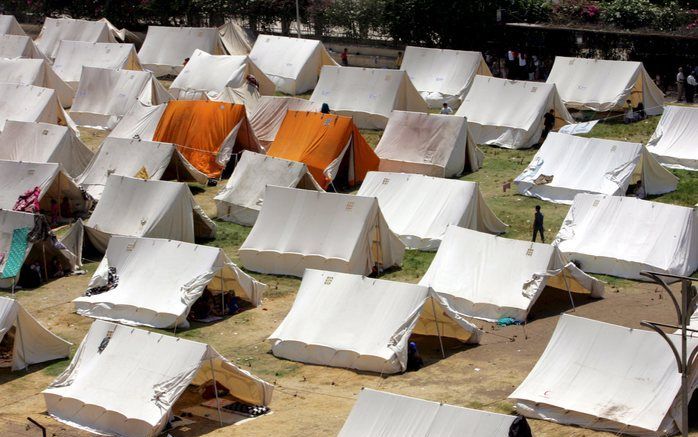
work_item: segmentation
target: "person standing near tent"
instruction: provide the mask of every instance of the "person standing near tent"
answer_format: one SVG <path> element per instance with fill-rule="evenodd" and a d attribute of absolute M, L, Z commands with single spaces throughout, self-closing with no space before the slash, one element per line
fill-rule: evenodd
<path fill-rule="evenodd" d="M 343 51 L 341 54 L 341 62 L 343 66 L 348 66 L 348 49 L 346 48 L 345 47 Z"/>
<path fill-rule="evenodd" d="M 686 80 L 685 95 L 687 103 L 694 103 L 694 97 L 696 89 L 698 83 L 693 72 L 692 72 L 687 76 Z"/>
<path fill-rule="evenodd" d="M 543 115 L 544 121 L 544 129 L 541 136 L 541 143 L 546 139 L 549 133 L 553 129 L 555 122 L 555 112 L 553 108 L 548 112 Z"/>
<path fill-rule="evenodd" d="M 323 103 L 321 107 L 321 111 L 320 112 L 324 114 L 331 114 L 331 111 L 329 106 L 327 103 Z"/>
<path fill-rule="evenodd" d="M 445 115 L 452 115 L 453 113 L 453 112 L 452 108 L 450 108 L 447 102 L 444 102 L 440 111 L 440 114 Z"/>
<path fill-rule="evenodd" d="M 403 53 L 400 51 L 399 51 L 396 58 L 395 63 L 395 65 L 396 69 L 400 69 L 403 61 Z"/>
<path fill-rule="evenodd" d="M 676 77 L 677 89 L 677 102 L 679 102 L 683 101 L 684 95 L 684 86 L 685 78 L 682 67 L 679 67 L 678 72 Z"/>
<path fill-rule="evenodd" d="M 545 243 L 544 234 L 544 216 L 541 212 L 541 208 L 540 205 L 536 205 L 535 210 L 533 226 L 533 237 L 531 241 L 536 242 L 537 233 L 540 233 L 541 241 L 543 243 Z"/>

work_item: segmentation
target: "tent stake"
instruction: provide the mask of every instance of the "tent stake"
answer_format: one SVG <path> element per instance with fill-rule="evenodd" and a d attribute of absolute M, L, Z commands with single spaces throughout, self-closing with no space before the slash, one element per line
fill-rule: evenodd
<path fill-rule="evenodd" d="M 442 339 L 438 322 L 437 317 L 437 315 L 435 307 L 434 299 L 435 298 L 431 297 L 432 308 L 435 321 L 436 328 L 440 346 L 442 357 L 443 358 L 445 358 L 445 354 Z"/>
<path fill-rule="evenodd" d="M 217 386 L 213 364 L 213 360 L 212 357 L 209 361 L 212 377 L 216 402 L 217 408 L 218 413 L 219 423 L 221 427 L 223 426 L 220 401 L 218 394 Z"/>

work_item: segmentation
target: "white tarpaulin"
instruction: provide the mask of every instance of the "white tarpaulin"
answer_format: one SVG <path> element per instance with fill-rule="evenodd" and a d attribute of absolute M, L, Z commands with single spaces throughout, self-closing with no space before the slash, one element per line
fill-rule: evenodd
<path fill-rule="evenodd" d="M 325 65 L 337 66 L 321 42 L 316 40 L 299 38 L 267 35 L 259 35 L 249 55 L 251 60 L 275 83 L 278 91 L 291 95 L 300 94 L 313 89 L 317 84 L 321 68 Z"/>
<path fill-rule="evenodd" d="M 26 35 L 26 34 L 19 24 L 16 19 L 13 15 L 0 15 L 0 35 L 7 35 L 5 34 L 14 35 Z"/>
<path fill-rule="evenodd" d="M 190 384 L 201 385 L 213 379 L 229 390 L 231 395 L 245 402 L 256 405 L 268 405 L 271 401 L 273 386 L 237 366 L 206 344 L 158 333 L 97 320 L 93 323 L 67 369 L 57 377 L 43 393 L 48 413 L 54 418 L 71 426 L 102 435 L 137 436 L 156 436 L 165 428 L 176 402 Z"/>
<path fill-rule="evenodd" d="M 225 187 L 215 197 L 218 219 L 232 222 L 247 226 L 253 226 L 262 207 L 266 188 L 269 185 L 323 191 L 309 172 L 307 166 L 303 163 L 267 156 L 249 151 L 244 151 Z"/>
<path fill-rule="evenodd" d="M 594 138 L 587 138 L 551 132 L 528 166 L 514 181 L 517 185 L 520 194 L 538 198 L 555 203 L 572 204 L 575 194 L 584 193 L 615 195 L 624 196 L 630 185 L 641 181 L 647 195 L 655 195 L 667 193 L 676 190 L 678 178 L 662 167 L 642 144 Z"/>
<path fill-rule="evenodd" d="M 269 186 L 264 194 L 264 205 L 251 232 L 239 250 L 239 256 L 243 265 L 252 271 L 301 277 L 306 267 L 358 274 L 369 274 L 375 269 L 380 270 L 401 264 L 404 253 L 404 246 L 399 239 L 389 228 L 380 210 L 377 199 L 357 196 Z"/>
<path fill-rule="evenodd" d="M 575 135 L 589 133 L 595 127 L 599 120 L 592 120 L 592 121 L 570 124 L 564 126 L 557 130 L 560 133 Z"/>
<path fill-rule="evenodd" d="M 45 163 L 58 163 L 71 177 L 76 177 L 84 171 L 93 156 L 93 152 L 83 144 L 73 131 L 64 126 L 37 122 L 25 122 L 8 120 L 5 124 L 5 128 L 0 134 L 0 160 Z"/>
<path fill-rule="evenodd" d="M 71 41 L 98 42 L 113 43 L 117 42 L 108 24 L 102 21 L 92 21 L 79 19 L 61 18 L 49 18 L 47 17 L 39 35 L 35 40 L 38 47 L 48 58 L 55 59 L 60 42 L 64 40 Z"/>
<path fill-rule="evenodd" d="M 363 387 L 356 402 L 337 437 L 506 437 L 517 437 L 509 431 L 517 416 L 507 415 L 472 409 L 375 390 Z"/>
<path fill-rule="evenodd" d="M 656 115 L 661 113 L 664 99 L 664 95 L 647 72 L 641 62 L 607 60 L 563 57 L 557 56 L 547 79 L 547 83 L 556 85 L 559 94 L 567 107 L 580 110 L 607 111 L 623 111 L 627 100 L 631 100 L 633 107 L 642 101 L 646 113 L 650 115 Z"/>
<path fill-rule="evenodd" d="M 550 245 L 504 238 L 454 226 L 449 226 L 438 251 L 428 270 L 420 281 L 420 285 L 428 286 L 458 312 L 467 316 L 494 322 L 502 318 L 508 317 L 525 322 L 532 307 L 545 288 L 549 286 L 570 292 L 590 291 L 592 297 L 599 298 L 604 297 L 604 286 L 602 282 L 587 275 L 565 259 L 556 247 Z"/>
<path fill-rule="evenodd" d="M 250 53 L 252 46 L 250 39 L 244 30 L 236 23 L 231 21 L 227 21 L 217 29 L 218 30 L 221 40 L 228 54 L 233 55 L 246 55 Z"/>
<path fill-rule="evenodd" d="M 650 139 L 647 146 L 651 154 L 664 166 L 670 168 L 698 171 L 698 108 L 681 106 L 666 106 L 654 133 Z"/>
<path fill-rule="evenodd" d="M 145 104 L 137 100 L 108 135 L 109 137 L 152 141 L 159 122 L 167 106 L 166 104 L 154 105 Z"/>
<path fill-rule="evenodd" d="M 80 190 L 69 175 L 56 163 L 39 163 L 4 161 L 0 161 L 0 209 L 12 210 L 20 196 L 36 188 L 40 189 L 39 197 L 41 210 L 50 212 L 50 199 L 56 200 L 59 204 L 66 196 L 69 200 L 73 212 L 87 212 L 90 203 L 84 199 Z"/>
<path fill-rule="evenodd" d="M 25 310 L 19 302 L 5 297 L 0 297 L 0 342 L 7 336 L 13 336 L 12 348 L 11 369 L 16 370 L 23 369 L 30 365 L 69 357 L 71 344 L 50 332 Z"/>
<path fill-rule="evenodd" d="M 71 108 L 71 115 L 77 125 L 100 129 L 111 129 L 118 124 L 122 117 L 138 102 L 147 105 L 157 105 L 168 102 L 172 97 L 152 73 L 145 71 L 116 70 L 88 67 L 83 67 L 81 78 L 78 87 L 74 104 Z"/>
<path fill-rule="evenodd" d="M 582 269 L 587 272 L 606 274 L 633 279 L 646 279 L 638 273 L 645 270 L 688 276 L 698 269 L 698 209 L 642 200 L 631 197 L 577 194 L 554 242 L 568 259 L 580 262 Z"/>
<path fill-rule="evenodd" d="M 197 170 L 182 157 L 173 144 L 131 139 L 126 139 L 107 137 L 84 172 L 76 178 L 76 182 L 89 194 L 96 200 L 100 200 L 108 179 L 111 174 L 150 180 L 166 179 L 168 176 L 180 181 L 193 181 L 205 184 L 208 180 L 207 176 Z"/>
<path fill-rule="evenodd" d="M 65 107 L 69 107 L 72 105 L 75 91 L 56 74 L 46 60 L 42 59 L 33 59 L 18 58 L 14 59 L 0 59 L 0 77 L 3 83 L 30 85 L 52 89 L 54 90 L 61 104 Z"/>
<path fill-rule="evenodd" d="M 5 35 L 0 34 L 0 58 L 7 58 L 11 59 L 15 58 L 38 59 L 47 59 L 38 49 L 30 37 L 23 35 L 13 35 L 9 34 Z"/>
<path fill-rule="evenodd" d="M 430 108 L 440 108 L 443 103 L 448 103 L 452 108 L 457 109 L 463 100 L 473 80 L 476 75 L 488 76 L 492 75 L 481 53 L 478 52 L 407 46 L 400 69 L 406 71 L 415 87 L 426 101 Z"/>
<path fill-rule="evenodd" d="M 544 114 L 551 110 L 555 111 L 555 130 L 568 123 L 574 123 L 573 119 L 565 107 L 554 85 L 537 82 L 517 81 L 491 77 L 476 76 L 463 103 L 455 114 L 467 117 L 470 131 L 477 144 L 485 144 L 514 149 L 530 148 L 539 141 L 544 125 Z"/>
<path fill-rule="evenodd" d="M 398 110 L 428 113 L 428 106 L 410 80 L 406 72 L 399 70 L 350 67 L 326 66 L 321 71 L 320 78 L 310 100 L 319 103 L 327 103 L 332 111 L 337 114 L 351 116 L 358 127 L 366 129 L 384 129 L 393 110 Z"/>
<path fill-rule="evenodd" d="M 259 94 L 264 95 L 273 95 L 275 91 L 275 84 L 245 55 L 211 55 L 201 50 L 196 49 L 187 64 L 177 76 L 170 86 L 169 91 L 176 100 L 220 100 L 222 94 L 226 88 L 238 89 L 247 87 L 247 75 L 253 75 L 259 84 Z"/>
<path fill-rule="evenodd" d="M 77 313 L 84 316 L 113 321 L 129 325 L 141 325 L 163 329 L 188 326 L 187 317 L 193 304 L 208 289 L 218 300 L 221 293 L 229 293 L 256 306 L 260 304 L 266 286 L 252 278 L 237 267 L 220 248 L 197 245 L 171 240 L 114 236 L 110 240 L 105 255 L 88 285 L 88 290 L 108 284 L 109 269 L 115 269 L 119 284 L 107 292 L 79 297 L 73 301 Z"/>
<path fill-rule="evenodd" d="M 274 140 L 288 111 L 313 112 L 319 112 L 321 108 L 321 103 L 312 102 L 305 99 L 290 97 L 263 96 L 258 101 L 251 114 L 248 108 L 248 115 L 250 124 L 257 138 L 266 149 Z"/>
<path fill-rule="evenodd" d="M 67 126 L 77 133 L 77 128 L 72 120 L 62 107 L 54 90 L 52 89 L 29 85 L 11 84 L 0 83 L 0 132 L 4 129 L 5 121 L 10 120 L 56 124 Z"/>
<path fill-rule="evenodd" d="M 516 403 L 517 412 L 528 417 L 620 434 L 640 436 L 666 436 L 678 433 L 681 420 L 679 398 L 681 379 L 674 356 L 665 340 L 655 332 L 630 328 L 564 314 L 560 318 L 552 337 L 541 357 L 527 377 L 509 397 Z M 696 387 L 695 366 L 691 366 L 689 376 L 689 396 Z M 688 338 L 688 354 L 698 346 L 698 339 Z M 680 348 L 681 335 L 667 334 L 672 342 Z"/>
<path fill-rule="evenodd" d="M 388 374 L 401 372 L 407 369 L 408 341 L 415 328 L 426 327 L 431 329 L 415 332 L 426 335 L 437 335 L 434 308 L 443 315 L 438 319 L 439 324 L 450 325 L 450 329 L 440 329 L 450 334 L 456 333 L 456 338 L 471 343 L 479 343 L 480 332 L 475 326 L 439 303 L 432 307 L 428 288 L 417 285 L 376 279 L 358 275 L 307 269 L 292 307 L 286 317 L 268 339 L 272 344 L 272 353 L 276 356 L 295 361 Z M 417 323 L 423 316 L 426 321 L 421 324 Z"/>
<path fill-rule="evenodd" d="M 163 238 L 193 243 L 196 236 L 211 238 L 215 236 L 216 226 L 196 203 L 188 187 L 185 183 L 135 179 L 130 177 L 111 175 L 108 179 L 100 200 L 84 227 L 89 240 L 96 249 L 102 252 L 106 251 L 110 235 L 141 237 Z M 129 214 L 122 214 L 125 210 Z"/>
<path fill-rule="evenodd" d="M 84 67 L 91 67 L 115 70 L 142 70 L 133 44 L 105 43 L 74 41 L 60 41 L 53 64 L 54 71 L 66 82 L 76 90 Z"/>
<path fill-rule="evenodd" d="M 169 75 L 178 75 L 183 68 L 185 59 L 190 58 L 197 49 L 204 51 L 212 55 L 222 55 L 226 54 L 217 28 L 192 27 L 177 27 L 149 26 L 145 40 L 138 54 L 140 60 L 144 68 L 152 72 L 158 77 Z"/>
<path fill-rule="evenodd" d="M 500 221 L 487 205 L 479 189 L 479 185 L 475 182 L 438 178 L 415 174 L 378 172 L 369 172 L 356 195 L 377 198 L 381 210 L 391 230 L 398 235 L 407 248 L 423 250 L 437 250 L 448 225 L 455 225 L 480 231 L 494 233 L 504 233 L 507 225 Z"/>
<path fill-rule="evenodd" d="M 468 133 L 467 120 L 463 117 L 400 111 L 392 111 L 384 132 L 375 150 L 380 159 L 379 170 L 384 171 L 415 173 L 438 177 L 454 177 L 466 171 L 477 171 L 482 165 L 484 156 Z"/>

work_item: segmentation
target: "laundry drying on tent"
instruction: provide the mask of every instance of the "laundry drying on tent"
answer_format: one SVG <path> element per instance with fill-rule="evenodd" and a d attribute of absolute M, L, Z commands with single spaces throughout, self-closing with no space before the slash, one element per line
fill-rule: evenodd
<path fill-rule="evenodd" d="M 508 318 L 523 322 L 527 320 L 530 311 L 547 286 L 570 293 L 589 293 L 594 298 L 604 298 L 604 283 L 586 274 L 564 257 L 555 246 L 499 237 L 455 226 L 449 226 L 435 257 L 419 284 L 430 288 L 460 314 L 492 322 Z"/>
<path fill-rule="evenodd" d="M 141 71 L 142 69 L 133 44 L 104 43 L 77 41 L 63 41 L 59 43 L 53 65 L 54 72 L 76 90 L 82 74 L 83 67 L 90 67 L 114 70 L 128 70 Z"/>
<path fill-rule="evenodd" d="M 61 41 L 76 41 L 93 42 L 116 43 L 117 41 L 114 34 L 110 28 L 108 23 L 104 21 L 94 21 L 78 19 L 64 18 L 52 18 L 46 17 L 40 33 L 34 41 L 43 54 L 50 59 L 54 59 Z"/>
<path fill-rule="evenodd" d="M 310 100 L 319 103 L 327 103 L 334 113 L 353 117 L 355 125 L 364 129 L 384 129 L 393 110 L 398 110 L 428 113 L 428 106 L 410 80 L 406 72 L 399 70 L 350 67 L 324 66 L 321 72 L 320 78 Z"/>
<path fill-rule="evenodd" d="M 399 239 L 389 228 L 381 212 L 377 199 L 350 195 L 320 192 L 298 189 L 268 186 L 264 196 L 264 204 L 255 224 L 239 251 L 239 257 L 245 268 L 257 272 L 301 277 L 306 268 L 312 268 L 367 275 L 401 264 L 404 253 L 404 246 Z"/>
<path fill-rule="evenodd" d="M 50 332 L 25 310 L 21 304 L 15 300 L 0 296 L 0 367 L 9 367 L 13 370 L 25 369 L 30 365 L 69 357 L 71 344 Z"/>
<path fill-rule="evenodd" d="M 213 55 L 222 55 L 226 54 L 218 29 L 202 27 L 180 27 L 148 26 L 146 37 L 141 48 L 138 53 L 139 58 L 144 68 L 152 72 L 158 77 L 169 75 L 178 75 L 182 70 L 187 59 L 198 49 Z"/>
<path fill-rule="evenodd" d="M 56 92 L 52 89 L 29 85 L 12 84 L 0 83 L 0 132 L 4 129 L 5 121 L 10 120 L 32 122 L 42 122 L 67 126 L 77 133 L 77 128 L 73 121 L 63 108 Z"/>
<path fill-rule="evenodd" d="M 423 174 L 428 176 L 443 177 L 454 177 L 466 171 L 474 172 L 482 166 L 484 155 L 477 147 L 472 136 L 468 134 L 467 120 L 463 117 L 435 114 L 428 114 L 415 112 L 393 111 L 377 146 L 375 152 L 380 159 L 379 170 L 386 171 Z"/>
<path fill-rule="evenodd" d="M 32 39 L 24 35 L 0 34 L 0 58 L 7 58 L 11 59 L 15 58 L 36 59 L 48 59 L 39 50 L 34 43 Z"/>
<path fill-rule="evenodd" d="M 516 405 L 517 412 L 528 417 L 618 434 L 638 436 L 668 436 L 680 432 L 680 402 L 681 375 L 677 370 L 676 360 L 665 340 L 656 333 L 648 330 L 630 328 L 565 314 L 560 319 L 551 339 L 542 355 L 527 377 L 509 397 Z M 688 374 L 689 394 L 696 388 L 695 368 L 691 367 Z M 689 353 L 698 346 L 698 339 L 689 337 L 687 348 Z M 669 339 L 676 344 L 682 341 L 680 335 L 667 334 Z"/>
<path fill-rule="evenodd" d="M 301 362 L 387 374 L 403 372 L 408 369 L 408 345 L 412 334 L 452 337 L 464 342 L 475 344 L 479 343 L 481 331 L 423 286 L 398 282 L 375 279 L 353 274 L 306 269 L 293 306 L 283 321 L 269 338 L 274 356 Z"/>
<path fill-rule="evenodd" d="M 514 181 L 518 188 L 520 194 L 529 196 L 556 203 L 571 204 L 578 193 L 589 193 L 622 196 L 627 193 L 634 194 L 639 184 L 646 195 L 657 195 L 674 191 L 678 183 L 678 178 L 662 167 L 642 144 L 622 141 L 580 137 L 576 136 L 551 132 L 528 166 Z"/>
<path fill-rule="evenodd" d="M 172 97 L 151 72 L 143 71 L 117 70 L 89 67 L 83 67 L 81 78 L 78 86 L 75 100 L 70 112 L 71 116 L 77 125 L 99 129 L 112 129 L 137 101 L 147 105 L 157 105 L 169 101 Z"/>
<path fill-rule="evenodd" d="M 321 68 L 326 65 L 333 66 L 337 65 L 320 41 L 311 39 L 305 39 L 259 34 L 248 57 L 275 83 L 278 91 L 291 95 L 300 94 L 313 89 L 318 82 Z"/>
<path fill-rule="evenodd" d="M 270 156 L 305 163 L 318 184 L 325 190 L 331 184 L 351 187 L 361 182 L 369 171 L 378 169 L 379 159 L 360 133 L 350 117 L 312 112 L 287 111 L 274 140 L 266 153 Z"/>
<path fill-rule="evenodd" d="M 216 195 L 215 200 L 217 208 L 217 219 L 234 222 L 246 226 L 253 226 L 263 205 L 264 195 L 267 186 L 275 186 L 323 191 L 309 172 L 308 167 L 302 163 L 263 155 L 248 151 L 244 151 L 225 187 Z"/>
<path fill-rule="evenodd" d="M 488 76 L 492 75 L 481 53 L 479 52 L 407 46 L 400 68 L 408 73 L 410 79 L 430 108 L 441 108 L 443 103 L 447 103 L 450 107 L 457 109 L 463 100 L 473 80 L 475 75 Z"/>
<path fill-rule="evenodd" d="M 476 76 L 461 106 L 455 114 L 467 117 L 470 132 L 477 144 L 485 144 L 514 149 L 528 148 L 538 143 L 544 128 L 544 114 L 554 111 L 554 130 L 574 121 L 562 102 L 554 84 L 524 81 L 515 81 L 492 77 Z"/>
<path fill-rule="evenodd" d="M 49 415 L 59 421 L 77 428 L 102 435 L 143 436 L 158 436 L 174 413 L 181 414 L 182 409 L 199 409 L 220 399 L 212 408 L 204 408 L 211 420 L 215 417 L 225 418 L 226 424 L 250 418 L 233 412 L 237 406 L 253 406 L 266 407 L 271 401 L 273 386 L 235 365 L 207 344 L 98 320 L 93 323 L 68 367 L 42 392 Z M 266 412 L 269 408 L 259 408 Z"/>
<path fill-rule="evenodd" d="M 256 103 L 250 112 L 249 104 L 247 107 L 250 124 L 261 146 L 265 151 L 274 140 L 288 111 L 311 112 L 320 112 L 322 104 L 299 98 L 292 97 L 262 96 Z"/>
<path fill-rule="evenodd" d="M 525 418 L 473 409 L 370 389 L 362 387 L 357 400 L 337 437 L 401 437 L 405 436 L 424 437 L 434 436 L 453 437 L 531 437 L 530 428 Z"/>
<path fill-rule="evenodd" d="M 0 35 L 26 35 L 26 34 L 19 24 L 16 19 L 13 15 L 0 15 Z"/>
<path fill-rule="evenodd" d="M 80 175 L 86 168 L 93 156 L 93 152 L 80 140 L 72 130 L 66 127 L 47 123 L 17 121 L 7 120 L 4 130 L 0 134 L 0 160 L 42 163 L 53 163 L 60 164 L 63 170 L 72 177 Z"/>
<path fill-rule="evenodd" d="M 605 274 L 632 279 L 645 279 L 639 272 L 647 270 L 677 275 L 688 276 L 698 269 L 698 209 L 642 200 L 630 197 L 577 194 L 553 244 L 569 259 L 575 262 L 586 272 Z"/>
<path fill-rule="evenodd" d="M 648 151 L 664 166 L 668 168 L 698 171 L 698 124 L 698 108 L 682 106 L 666 106 L 655 130 L 647 145 Z"/>
<path fill-rule="evenodd" d="M 377 199 L 382 213 L 390 228 L 401 240 L 407 248 L 422 250 L 437 250 L 449 225 L 455 225 L 484 232 L 499 234 L 505 232 L 507 225 L 500 221 L 487 205 L 477 183 L 466 181 L 437 178 L 415 174 L 379 172 L 369 172 L 358 192 L 358 196 L 373 197 Z"/>
<path fill-rule="evenodd" d="M 139 140 L 133 140 L 107 137 L 99 148 L 94 157 L 82 174 L 76 177 L 76 182 L 91 196 L 96 200 L 100 200 L 108 179 L 112 175 L 125 176 L 148 180 L 173 180 L 206 184 L 208 177 L 194 168 L 177 150 L 175 145 L 171 144 Z"/>
<path fill-rule="evenodd" d="M 218 31 L 222 42 L 228 54 L 233 55 L 245 55 L 249 54 L 252 48 L 252 44 L 248 35 L 238 24 L 232 21 L 226 21 L 224 24 L 218 27 Z"/>
<path fill-rule="evenodd" d="M 76 92 L 56 74 L 47 60 L 41 59 L 26 59 L 18 58 L 16 59 L 0 59 L 0 77 L 2 77 L 2 82 L 10 84 L 21 84 L 47 88 L 54 90 L 61 104 L 65 107 L 71 107 Z"/>
<path fill-rule="evenodd" d="M 275 84 L 245 55 L 211 55 L 201 50 L 196 49 L 185 66 L 172 83 L 169 90 L 175 99 L 182 100 L 220 100 L 227 87 L 234 90 L 244 89 L 251 85 L 256 88 L 258 93 L 262 95 L 273 95 L 275 91 Z"/>
<path fill-rule="evenodd" d="M 664 99 L 664 95 L 645 69 L 641 62 L 578 58 L 557 56 L 547 79 L 547 84 L 555 84 L 561 98 L 567 107 L 578 110 L 609 111 L 621 112 L 625 110 L 626 102 L 629 99 L 634 107 L 642 103 L 646 114 L 651 115 L 661 114 Z"/>
<path fill-rule="evenodd" d="M 222 249 L 171 240 L 115 236 L 110 239 L 105 255 L 88 285 L 85 295 L 72 300 L 77 313 L 84 316 L 113 321 L 129 325 L 141 325 L 163 329 L 189 326 L 188 320 L 201 322 L 219 320 L 240 310 L 244 301 L 253 306 L 259 306 L 266 286 L 245 273 L 231 261 Z"/>

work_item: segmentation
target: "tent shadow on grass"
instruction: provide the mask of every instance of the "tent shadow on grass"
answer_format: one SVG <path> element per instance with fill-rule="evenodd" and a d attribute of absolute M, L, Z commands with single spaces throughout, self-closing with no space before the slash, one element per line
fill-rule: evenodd
<path fill-rule="evenodd" d="M 423 366 L 419 371 L 459 353 L 478 347 L 478 344 L 472 344 L 464 343 L 456 339 L 447 337 L 442 338 L 444 352 L 445 358 L 441 353 L 441 349 L 438 337 L 425 335 L 413 334 L 410 338 L 410 342 L 415 342 L 424 362 Z M 394 375 L 384 375 L 384 378 L 387 378 Z"/>
<path fill-rule="evenodd" d="M 69 357 L 57 359 L 29 365 L 27 369 L 13 371 L 8 367 L 0 368 L 0 385 L 4 384 L 37 372 L 45 370 L 53 376 L 58 376 L 52 374 L 55 372 L 48 372 L 52 366 L 60 367 L 58 374 L 60 374 L 70 361 Z M 65 362 L 65 366 L 57 366 L 56 365 L 62 362 Z"/>
<path fill-rule="evenodd" d="M 543 291 L 538 299 L 533 305 L 529 313 L 528 322 L 535 320 L 558 316 L 567 311 L 572 311 L 572 305 L 567 291 L 551 287 L 546 287 Z M 600 299 L 594 299 L 587 293 L 571 292 L 575 308 L 598 301 Z"/>

